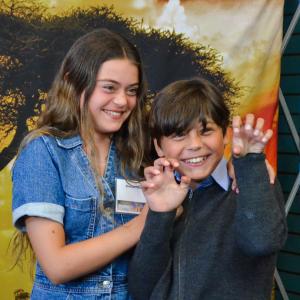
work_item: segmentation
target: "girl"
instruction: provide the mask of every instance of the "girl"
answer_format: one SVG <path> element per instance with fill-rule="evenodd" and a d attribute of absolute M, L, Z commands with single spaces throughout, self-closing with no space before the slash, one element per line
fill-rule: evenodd
<path fill-rule="evenodd" d="M 22 233 L 19 237 L 19 249 L 21 253 L 28 237 L 37 259 L 36 272 L 31 299 L 130 299 L 127 290 L 127 264 L 129 256 L 128 250 L 137 243 L 144 224 L 147 207 L 134 219 L 130 215 L 118 214 L 114 211 L 115 181 L 117 177 L 135 178 L 140 168 L 143 155 L 143 131 L 141 127 L 145 90 L 145 81 L 140 58 L 136 48 L 121 36 L 106 29 L 99 29 L 85 35 L 74 43 L 65 57 L 49 92 L 45 110 L 39 119 L 37 128 L 24 139 L 12 172 L 13 182 L 13 223 Z"/>

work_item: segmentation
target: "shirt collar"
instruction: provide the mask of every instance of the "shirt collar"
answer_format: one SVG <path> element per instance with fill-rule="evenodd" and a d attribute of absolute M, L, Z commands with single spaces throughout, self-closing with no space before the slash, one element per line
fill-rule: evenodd
<path fill-rule="evenodd" d="M 218 185 L 224 189 L 226 191 L 228 191 L 229 187 L 230 181 L 227 169 L 227 160 L 224 158 L 222 158 L 222 159 L 214 170 L 211 175 Z"/>

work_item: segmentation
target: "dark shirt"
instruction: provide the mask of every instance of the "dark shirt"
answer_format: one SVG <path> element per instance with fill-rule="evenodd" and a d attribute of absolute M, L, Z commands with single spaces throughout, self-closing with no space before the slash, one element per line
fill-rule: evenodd
<path fill-rule="evenodd" d="M 269 178 L 265 165 L 263 154 L 250 154 L 245 157 L 233 160 L 239 190 L 239 194 L 225 190 L 215 183 L 204 189 L 198 189 L 188 196 L 183 203 L 185 213 L 179 218 L 175 220 L 175 211 L 162 213 L 150 211 L 140 241 L 137 246 L 129 270 L 129 290 L 135 300 L 200 300 L 265 300 L 270 299 L 277 252 L 283 247 L 287 234 L 286 222 L 283 203 L 283 197 L 278 181 L 273 186 L 269 182 Z"/>

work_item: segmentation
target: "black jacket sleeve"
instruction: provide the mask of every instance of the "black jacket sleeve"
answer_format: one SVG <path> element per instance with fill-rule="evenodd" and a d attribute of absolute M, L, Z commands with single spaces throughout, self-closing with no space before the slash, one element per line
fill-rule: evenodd
<path fill-rule="evenodd" d="M 149 210 L 144 229 L 139 242 L 136 247 L 134 254 L 129 267 L 129 291 L 134 300 L 145 300 L 150 298 L 154 288 L 166 269 L 172 259 L 171 256 L 170 241 L 172 234 L 176 211 L 166 212 L 156 212 Z"/>
<path fill-rule="evenodd" d="M 276 180 L 275 184 L 270 184 L 269 177 L 266 167 L 264 154 L 249 154 L 241 158 L 234 158 L 233 161 L 239 192 L 237 196 L 237 207 L 235 219 L 235 227 L 237 235 L 237 243 L 244 252 L 249 255 L 260 256 L 269 255 L 278 251 L 282 248 L 286 240 L 287 234 L 287 228 L 284 207 L 284 199 L 279 182 Z"/>

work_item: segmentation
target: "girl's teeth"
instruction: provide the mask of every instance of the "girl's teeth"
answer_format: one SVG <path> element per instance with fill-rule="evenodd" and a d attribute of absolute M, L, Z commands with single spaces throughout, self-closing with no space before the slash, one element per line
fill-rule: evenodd
<path fill-rule="evenodd" d="M 105 111 L 106 113 L 111 115 L 114 116 L 119 116 L 122 114 L 119 112 L 109 111 Z"/>

